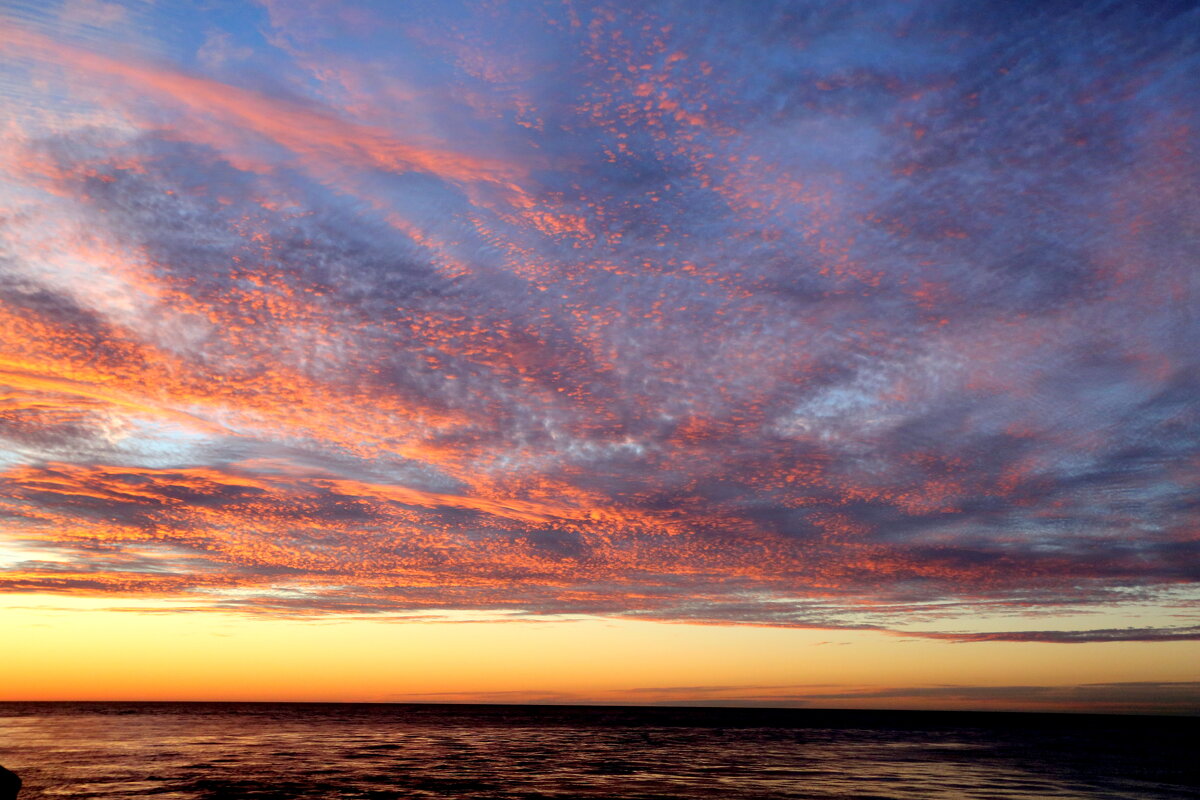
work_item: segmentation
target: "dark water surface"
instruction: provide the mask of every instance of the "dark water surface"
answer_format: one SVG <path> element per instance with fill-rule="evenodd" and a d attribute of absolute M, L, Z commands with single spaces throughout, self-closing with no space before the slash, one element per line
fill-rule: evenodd
<path fill-rule="evenodd" d="M 1199 797 L 1200 720 L 1194 718 L 843 711 L 407 705 L 98 703 L 0 703 L 0 761 L 26 780 L 21 798 L 156 798 L 166 800 L 213 798 L 702 798 L 1176 798 Z"/>

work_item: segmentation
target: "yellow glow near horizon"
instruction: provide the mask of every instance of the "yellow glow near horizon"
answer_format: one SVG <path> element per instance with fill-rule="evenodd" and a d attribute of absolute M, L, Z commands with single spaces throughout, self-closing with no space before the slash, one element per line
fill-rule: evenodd
<path fill-rule="evenodd" d="M 1067 644 L 997 642 L 962 644 L 906 638 L 872 631 L 831 631 L 738 626 L 707 626 L 597 619 L 555 622 L 406 622 L 358 619 L 282 620 L 213 613 L 85 609 L 95 601 L 79 601 L 74 609 L 57 598 L 58 609 L 8 604 L 4 611 L 7 656 L 0 665 L 0 700 L 432 701 L 662 703 L 744 702 L 786 705 L 803 703 L 811 693 L 814 706 L 887 706 L 887 698 L 866 702 L 822 696 L 888 687 L 973 686 L 1051 686 L 1105 683 L 1196 681 L 1200 642 Z M 925 700 L 924 707 L 948 706 L 947 701 Z"/>

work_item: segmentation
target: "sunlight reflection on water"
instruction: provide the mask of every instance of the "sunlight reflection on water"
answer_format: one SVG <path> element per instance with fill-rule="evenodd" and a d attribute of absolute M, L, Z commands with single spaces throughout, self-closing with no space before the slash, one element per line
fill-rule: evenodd
<path fill-rule="evenodd" d="M 1187 733 L 1196 733 L 1196 720 L 988 715 L 856 714 L 852 712 L 776 712 L 717 709 L 636 709 L 407 706 L 179 704 L 9 704 L 0 704 L 2 762 L 27 781 L 21 797 L 192 800 L 215 798 L 572 798 L 964 798 L 1196 798 L 1188 786 Z"/>

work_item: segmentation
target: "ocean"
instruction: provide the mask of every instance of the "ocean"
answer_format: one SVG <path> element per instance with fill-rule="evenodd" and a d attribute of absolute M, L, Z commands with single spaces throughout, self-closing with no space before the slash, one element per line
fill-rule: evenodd
<path fill-rule="evenodd" d="M 0 703 L 0 763 L 24 778 L 21 798 L 153 798 L 157 800 L 326 798 L 623 798 L 629 800 L 677 798 L 860 798 L 864 800 L 951 798 L 1200 798 L 1200 718 L 941 712 L 891 712 L 689 708 L 331 704 L 133 703 Z"/>

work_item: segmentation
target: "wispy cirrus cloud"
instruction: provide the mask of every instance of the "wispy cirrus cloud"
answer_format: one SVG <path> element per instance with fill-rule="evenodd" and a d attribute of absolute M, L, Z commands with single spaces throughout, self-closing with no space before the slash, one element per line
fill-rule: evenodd
<path fill-rule="evenodd" d="M 1200 365 L 1194 351 L 1196 130 L 1194 8 L 1165 4 L 1151 23 L 1094 6 L 1042 9 L 1028 18 L 938 4 L 918 11 L 877 2 L 849 11 L 768 4 L 720 11 L 721 26 L 683 24 L 682 6 L 550 8 L 518 3 L 507 10 L 315 6 L 301 17 L 275 6 L 223 21 L 190 20 L 204 36 L 157 41 L 142 15 L 27 9 L 6 22 L 6 90 L 18 112 L 4 132 L 0 270 L 0 503 L 8 545 L 7 590 L 186 597 L 200 605 L 291 614 L 441 610 L 622 615 L 679 621 L 891 629 L 960 641 L 1152 641 L 1195 637 L 1188 596 L 1200 575 L 1196 516 Z M 1161 606 L 1153 622 L 1128 629 L 919 632 L 939 610 L 1117 609 L 1132 601 Z M 243 75 L 207 55 L 214 40 L 242 53 Z"/>

